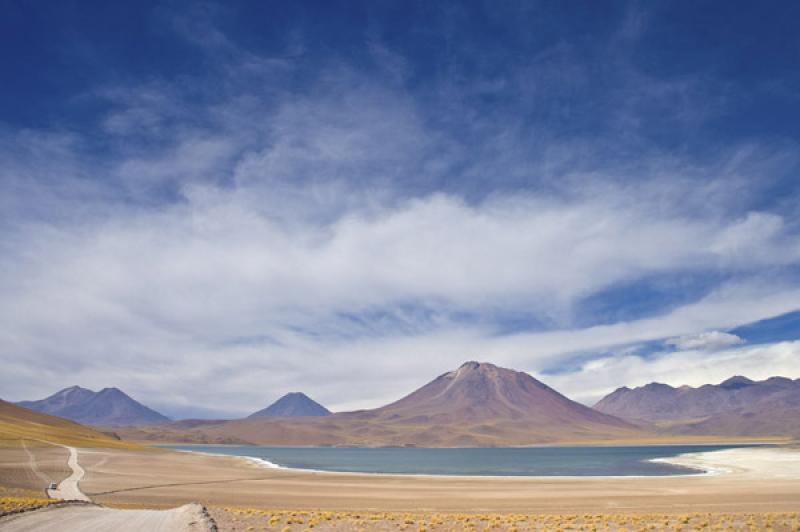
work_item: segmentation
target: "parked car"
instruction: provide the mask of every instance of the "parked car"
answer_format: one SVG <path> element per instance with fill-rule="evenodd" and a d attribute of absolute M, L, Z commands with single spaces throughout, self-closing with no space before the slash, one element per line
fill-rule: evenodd
<path fill-rule="evenodd" d="M 57 484 L 53 482 L 52 481 L 49 485 L 48 489 L 51 490 L 57 490 Z"/>

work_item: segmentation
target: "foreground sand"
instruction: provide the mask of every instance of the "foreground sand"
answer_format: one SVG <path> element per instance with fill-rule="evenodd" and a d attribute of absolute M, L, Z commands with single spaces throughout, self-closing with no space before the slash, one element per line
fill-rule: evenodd
<path fill-rule="evenodd" d="M 195 501 L 206 505 L 223 530 L 459 530 L 625 530 L 670 529 L 800 530 L 800 451 L 795 449 L 749 448 L 681 456 L 674 461 L 687 465 L 709 467 L 725 473 L 703 476 L 624 478 L 525 478 L 433 477 L 322 473 L 268 469 L 239 458 L 155 450 L 81 449 L 79 460 L 86 474 L 80 486 L 96 503 L 123 508 L 171 508 Z M 0 481 L 27 479 L 23 470 L 31 465 L 25 452 L 0 449 Z"/>
<path fill-rule="evenodd" d="M 46 496 L 44 489 L 50 482 L 60 482 L 71 473 L 68 463 L 69 451 L 63 447 L 52 445 L 46 445 L 36 442 L 18 440 L 12 443 L 0 446 L 0 486 L 7 488 L 27 489 L 37 491 L 39 496 Z"/>

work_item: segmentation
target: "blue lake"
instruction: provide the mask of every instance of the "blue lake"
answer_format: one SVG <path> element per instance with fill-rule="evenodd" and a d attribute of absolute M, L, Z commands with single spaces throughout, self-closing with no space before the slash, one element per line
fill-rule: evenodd
<path fill-rule="evenodd" d="M 166 448 L 256 458 L 281 467 L 338 472 L 439 475 L 516 476 L 656 476 L 696 474 L 700 471 L 661 463 L 650 462 L 651 459 L 671 457 L 685 453 L 704 452 L 746 446 L 742 445 L 659 445 L 637 446 L 592 446 L 513 448 L 334 448 L 190 445 L 162 445 Z"/>

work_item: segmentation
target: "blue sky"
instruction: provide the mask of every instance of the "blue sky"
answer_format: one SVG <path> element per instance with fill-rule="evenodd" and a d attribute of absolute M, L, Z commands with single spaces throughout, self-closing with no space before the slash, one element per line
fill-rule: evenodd
<path fill-rule="evenodd" d="M 800 6 L 788 1 L 766 7 L 744 2 L 582 2 L 296 2 L 292 3 L 68 2 L 8 2 L 0 23 L 0 63 L 4 69 L 0 103 L 0 342 L 0 396 L 13 400 L 36 398 L 71 384 L 98 388 L 115 385 L 173 416 L 237 415 L 255 411 L 287 391 L 302 390 L 335 410 L 379 405 L 472 358 L 531 372 L 575 399 L 590 403 L 616 387 L 659 380 L 673 384 L 718 382 L 737 372 L 757 379 L 777 374 L 800 378 L 800 150 L 800 41 L 795 26 Z"/>

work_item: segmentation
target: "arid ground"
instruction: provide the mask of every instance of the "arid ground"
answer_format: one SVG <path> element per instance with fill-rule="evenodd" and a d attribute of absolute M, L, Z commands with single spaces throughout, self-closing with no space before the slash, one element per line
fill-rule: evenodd
<path fill-rule="evenodd" d="M 459 530 L 594 529 L 641 529 L 649 527 L 676 529 L 715 528 L 797 530 L 800 525 L 800 451 L 788 448 L 752 448 L 723 451 L 685 458 L 683 462 L 716 468 L 718 475 L 647 478 L 472 478 L 320 473 L 265 468 L 239 458 L 160 450 L 80 449 L 79 460 L 86 473 L 80 488 L 97 503 L 120 508 L 168 508 L 195 501 L 207 506 L 223 530 L 307 530 L 312 525 L 317 530 Z M 0 481 L 18 489 L 37 485 L 26 450 L 6 448 L 0 450 Z M 55 465 L 60 453 L 44 446 L 28 449 L 44 464 L 38 469 L 53 477 L 65 475 L 65 470 Z"/>

